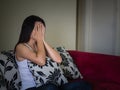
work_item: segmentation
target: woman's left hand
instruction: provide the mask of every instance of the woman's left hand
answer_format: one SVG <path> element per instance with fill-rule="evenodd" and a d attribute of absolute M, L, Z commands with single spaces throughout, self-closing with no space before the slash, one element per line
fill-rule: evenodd
<path fill-rule="evenodd" d="M 44 25 L 42 23 L 42 32 L 43 42 L 45 39 L 45 29 L 46 29 Z"/>

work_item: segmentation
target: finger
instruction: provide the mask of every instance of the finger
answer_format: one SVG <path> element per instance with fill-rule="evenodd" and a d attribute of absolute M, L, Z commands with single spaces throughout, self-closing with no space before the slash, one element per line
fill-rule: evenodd
<path fill-rule="evenodd" d="M 39 28 L 42 32 L 42 23 L 39 24 Z"/>
<path fill-rule="evenodd" d="M 38 30 L 42 29 L 41 28 L 40 24 L 37 25 Z"/>
<path fill-rule="evenodd" d="M 36 22 L 34 26 L 34 28 L 37 32 L 38 30 L 38 23 Z"/>

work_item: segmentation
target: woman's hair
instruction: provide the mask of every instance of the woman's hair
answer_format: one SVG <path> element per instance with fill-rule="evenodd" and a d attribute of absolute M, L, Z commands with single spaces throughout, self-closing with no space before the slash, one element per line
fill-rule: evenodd
<path fill-rule="evenodd" d="M 16 50 L 16 46 L 20 43 L 25 43 L 29 41 L 31 33 L 32 32 L 36 21 L 40 22 L 46 27 L 45 23 L 43 19 L 39 17 L 34 15 L 31 15 L 27 17 L 23 22 L 20 34 L 19 39 L 15 47 Z"/>

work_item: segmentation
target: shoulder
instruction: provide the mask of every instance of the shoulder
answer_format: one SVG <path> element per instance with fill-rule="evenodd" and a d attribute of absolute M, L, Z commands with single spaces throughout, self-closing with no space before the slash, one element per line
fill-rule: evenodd
<path fill-rule="evenodd" d="M 20 48 L 20 50 L 24 48 L 25 48 L 27 47 L 23 44 L 25 43 L 21 43 L 16 46 L 16 50 L 19 50 Z"/>
<path fill-rule="evenodd" d="M 16 46 L 15 54 L 18 61 L 22 61 L 23 59 L 22 57 L 21 59 L 21 54 L 24 50 L 23 47 L 24 49 L 24 45 L 21 43 Z"/>
<path fill-rule="evenodd" d="M 17 45 L 16 48 L 16 54 L 21 54 L 28 50 L 28 48 L 23 44 L 25 43 L 21 43 Z"/>
<path fill-rule="evenodd" d="M 16 53 L 15 51 L 17 59 L 17 60 L 22 61 L 20 60 L 24 60 L 24 55 L 30 50 L 23 44 L 25 43 L 21 43 L 17 45 L 16 48 Z"/>

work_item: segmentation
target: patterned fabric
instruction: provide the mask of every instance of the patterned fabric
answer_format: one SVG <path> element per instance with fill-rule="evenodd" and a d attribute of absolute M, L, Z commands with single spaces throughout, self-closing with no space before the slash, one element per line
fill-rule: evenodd
<path fill-rule="evenodd" d="M 59 52 L 62 58 L 62 64 L 61 62 L 60 66 L 62 69 L 64 73 L 65 77 L 67 77 L 69 79 L 76 79 L 80 77 L 82 80 L 83 77 L 79 71 L 75 63 L 74 62 L 74 61 L 70 55 L 65 49 L 64 47 L 57 47 L 53 49 L 57 50 Z"/>
<path fill-rule="evenodd" d="M 3 83 L 1 84 L 0 85 L 0 90 L 4 90 L 2 89 L 1 88 L 6 87 L 7 89 L 8 90 L 19 90 L 21 86 L 21 83 L 19 73 L 17 67 L 17 65 L 15 61 L 13 51 L 2 51 L 0 54 L 0 76 L 1 80 L 0 78 L 0 83 Z"/>
<path fill-rule="evenodd" d="M 6 89 L 5 85 L 5 81 L 3 73 L 0 67 L 0 90 L 3 90 L 3 88 Z"/>
<path fill-rule="evenodd" d="M 28 61 L 28 66 L 33 75 L 34 78 L 36 83 L 37 87 L 43 85 L 43 84 L 52 83 L 58 86 L 64 84 L 68 82 L 66 78 L 65 78 L 61 69 L 58 63 L 55 62 L 50 59 L 52 58 L 46 57 L 46 64 L 44 66 L 40 66 L 32 62 Z"/>

